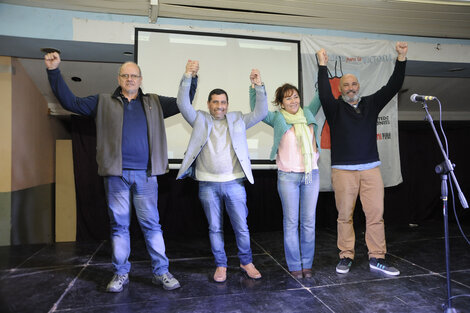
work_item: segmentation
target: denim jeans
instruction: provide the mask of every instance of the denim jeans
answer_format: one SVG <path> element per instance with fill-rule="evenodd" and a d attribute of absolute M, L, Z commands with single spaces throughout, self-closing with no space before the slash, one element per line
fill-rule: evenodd
<path fill-rule="evenodd" d="M 109 176 L 104 178 L 105 190 L 107 195 L 108 211 L 111 227 L 112 261 L 115 273 L 121 275 L 129 272 L 131 266 L 128 260 L 130 252 L 130 241 L 129 228 L 131 219 L 132 203 L 134 204 L 137 218 L 143 234 L 149 255 L 150 255 L 153 273 L 160 275 L 168 272 L 169 261 L 165 254 L 165 247 L 161 227 L 159 223 L 159 214 L 157 206 L 158 192 L 157 176 L 147 176 L 146 170 L 123 170 L 123 176 Z"/>
<path fill-rule="evenodd" d="M 305 174 L 296 172 L 285 172 L 278 170 L 278 192 L 281 200 L 283 211 L 283 223 L 285 256 L 289 271 L 297 271 L 303 269 L 311 269 L 313 261 L 315 246 L 315 231 L 316 207 L 319 191 L 319 170 L 312 170 L 312 182 L 305 185 Z M 300 225 L 300 242 L 299 239 L 299 223 Z"/>
<path fill-rule="evenodd" d="M 238 256 L 242 265 L 252 263 L 252 254 L 250 246 L 250 237 L 247 222 L 248 209 L 246 205 L 246 193 L 242 178 L 226 182 L 211 182 L 199 181 L 199 197 L 208 221 L 209 227 L 209 235 L 211 244 L 211 248 L 215 258 L 215 264 L 219 267 L 227 267 L 227 259 L 224 248 L 223 215 L 224 204 L 235 234 L 238 250 Z"/>

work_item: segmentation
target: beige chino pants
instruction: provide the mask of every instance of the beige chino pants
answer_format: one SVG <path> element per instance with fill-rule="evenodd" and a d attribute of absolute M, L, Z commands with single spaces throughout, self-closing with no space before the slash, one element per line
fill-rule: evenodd
<path fill-rule="evenodd" d="M 368 170 L 358 171 L 343 170 L 332 168 L 332 182 L 338 214 L 337 225 L 337 244 L 340 251 L 339 255 L 341 259 L 347 257 L 354 259 L 355 251 L 355 234 L 353 224 L 353 214 L 358 194 L 359 195 L 366 221 L 366 228 L 365 239 L 368 250 L 369 258 L 384 258 L 386 253 L 386 242 L 385 238 L 383 214 L 384 210 L 384 187 L 380 169 L 378 167 Z"/>

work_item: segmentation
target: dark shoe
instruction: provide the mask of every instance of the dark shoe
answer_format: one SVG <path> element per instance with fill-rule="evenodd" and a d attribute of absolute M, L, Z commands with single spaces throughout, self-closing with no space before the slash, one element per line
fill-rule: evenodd
<path fill-rule="evenodd" d="M 226 281 L 226 272 L 227 268 L 225 267 L 217 267 L 213 277 L 214 281 L 217 282 L 221 283 Z"/>
<path fill-rule="evenodd" d="M 303 276 L 306 278 L 311 278 L 312 276 L 312 269 L 302 269 Z"/>
<path fill-rule="evenodd" d="M 370 258 L 369 263 L 371 269 L 380 271 L 384 273 L 389 275 L 396 276 L 400 274 L 400 271 L 395 268 L 391 266 L 382 258 Z"/>
<path fill-rule="evenodd" d="M 339 273 L 343 274 L 348 273 L 352 264 L 353 260 L 351 258 L 345 257 L 347 258 L 342 258 L 336 267 L 336 272 Z"/>
<path fill-rule="evenodd" d="M 161 284 L 165 290 L 173 290 L 181 287 L 180 284 L 177 279 L 173 277 L 173 275 L 169 272 L 166 273 L 162 275 L 160 275 L 154 274 L 154 276 L 152 280 L 152 283 L 159 285 Z"/>
<path fill-rule="evenodd" d="M 290 274 L 296 279 L 302 279 L 303 277 L 302 271 L 300 270 L 296 271 L 290 271 Z"/>
<path fill-rule="evenodd" d="M 116 274 L 113 276 L 112 280 L 108 283 L 106 291 L 108 292 L 117 293 L 122 291 L 124 286 L 128 284 L 129 282 L 128 274 L 127 273 L 122 275 Z"/>
<path fill-rule="evenodd" d="M 246 273 L 250 278 L 255 279 L 259 279 L 261 278 L 261 274 L 260 273 L 255 267 L 253 264 L 254 263 L 250 263 L 245 265 L 240 264 L 240 269 L 241 267 L 242 272 Z"/>

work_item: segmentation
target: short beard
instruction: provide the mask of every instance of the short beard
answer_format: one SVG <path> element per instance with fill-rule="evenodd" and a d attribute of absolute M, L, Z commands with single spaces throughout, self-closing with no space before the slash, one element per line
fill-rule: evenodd
<path fill-rule="evenodd" d="M 351 97 L 344 95 L 342 95 L 342 97 L 343 101 L 344 101 L 349 104 L 351 104 L 359 101 L 360 97 L 358 94 L 354 94 L 354 95 L 355 96 Z"/>

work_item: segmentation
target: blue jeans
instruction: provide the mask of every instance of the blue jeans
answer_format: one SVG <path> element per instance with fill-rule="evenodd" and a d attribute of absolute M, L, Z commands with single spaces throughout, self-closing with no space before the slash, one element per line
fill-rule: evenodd
<path fill-rule="evenodd" d="M 289 271 L 295 271 L 312 268 L 315 246 L 315 231 L 316 207 L 319 191 L 319 170 L 312 170 L 312 182 L 305 185 L 305 173 L 285 172 L 278 170 L 278 192 L 281 200 L 283 211 L 283 223 L 285 256 Z M 299 239 L 299 223 L 300 225 L 300 242 Z"/>
<path fill-rule="evenodd" d="M 129 273 L 131 265 L 128 259 L 130 252 L 130 241 L 129 228 L 131 219 L 132 203 L 134 204 L 136 215 L 144 237 L 154 273 L 160 275 L 168 272 L 169 261 L 165 254 L 165 247 L 161 227 L 159 223 L 159 214 L 157 206 L 158 192 L 157 176 L 147 176 L 146 170 L 123 170 L 123 176 L 109 176 L 104 178 L 105 189 L 107 194 L 108 212 L 110 218 L 111 230 L 112 256 L 112 263 L 116 274 L 124 274 Z"/>
<path fill-rule="evenodd" d="M 238 250 L 238 256 L 242 265 L 252 263 L 252 254 L 250 246 L 250 237 L 247 222 L 248 209 L 246 205 L 246 193 L 242 179 L 239 179 L 226 182 L 209 182 L 199 181 L 199 197 L 209 224 L 209 235 L 211 244 L 211 248 L 215 258 L 215 264 L 219 267 L 227 267 L 227 259 L 224 248 L 223 215 L 224 203 L 235 234 Z"/>

